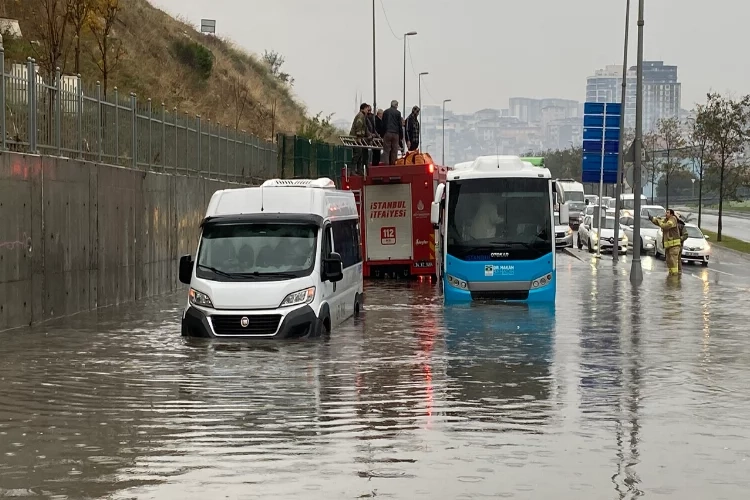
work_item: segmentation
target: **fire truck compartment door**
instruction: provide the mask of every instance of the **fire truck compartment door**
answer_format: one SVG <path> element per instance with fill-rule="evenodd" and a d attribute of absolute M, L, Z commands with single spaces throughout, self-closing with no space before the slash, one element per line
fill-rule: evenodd
<path fill-rule="evenodd" d="M 411 188 L 411 184 L 391 184 L 387 185 L 371 185 L 365 187 L 365 201 L 367 205 L 366 233 L 367 259 L 377 261 L 398 260 L 407 260 L 412 259 L 413 251 Z"/>

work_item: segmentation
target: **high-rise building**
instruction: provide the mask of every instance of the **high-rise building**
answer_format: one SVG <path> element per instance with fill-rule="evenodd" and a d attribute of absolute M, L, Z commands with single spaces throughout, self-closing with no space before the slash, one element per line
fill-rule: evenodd
<path fill-rule="evenodd" d="M 658 125 L 659 120 L 676 117 L 680 118 L 681 102 L 681 85 L 678 81 L 677 66 L 665 65 L 663 61 L 643 61 L 643 131 L 654 130 Z M 636 88 L 637 66 L 632 66 L 628 71 L 625 120 L 627 128 L 635 128 Z"/>
<path fill-rule="evenodd" d="M 653 130 L 661 119 L 680 116 L 681 92 L 681 85 L 677 78 L 677 66 L 665 65 L 663 61 L 643 61 L 643 131 Z M 621 102 L 622 80 L 622 65 L 609 65 L 605 69 L 597 70 L 594 75 L 587 78 L 586 95 L 586 102 Z M 625 116 L 625 128 L 635 129 L 635 121 L 637 73 L 636 65 L 628 68 L 626 85 Z"/>
<path fill-rule="evenodd" d="M 603 69 L 597 70 L 594 75 L 587 77 L 586 92 L 586 102 L 596 102 L 600 103 L 613 102 L 621 102 L 622 81 L 623 65 L 608 65 Z"/>

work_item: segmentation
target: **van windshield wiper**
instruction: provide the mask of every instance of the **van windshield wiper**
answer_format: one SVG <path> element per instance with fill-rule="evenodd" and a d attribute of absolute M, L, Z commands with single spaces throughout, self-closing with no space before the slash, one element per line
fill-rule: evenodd
<path fill-rule="evenodd" d="M 197 267 L 200 268 L 206 269 L 218 275 L 223 276 L 228 278 L 232 278 L 236 275 L 229 273 L 225 272 L 210 266 L 208 266 L 201 264 L 197 264 Z"/>
<path fill-rule="evenodd" d="M 289 272 L 256 272 L 251 274 L 255 275 L 253 276 L 268 277 L 292 278 L 298 277 L 297 274 Z"/>

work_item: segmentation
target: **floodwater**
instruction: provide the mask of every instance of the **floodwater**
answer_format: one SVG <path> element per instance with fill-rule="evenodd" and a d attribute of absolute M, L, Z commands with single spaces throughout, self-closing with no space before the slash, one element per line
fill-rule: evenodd
<path fill-rule="evenodd" d="M 368 283 L 365 315 L 335 330 L 329 340 L 268 344 L 186 341 L 180 337 L 178 320 L 183 294 L 114 308 L 48 325 L 0 334 L 0 498 L 217 499 L 495 498 L 620 499 L 642 496 L 683 499 L 745 499 L 750 491 L 750 336 L 747 280 L 719 280 L 704 268 L 689 269 L 681 280 L 667 280 L 662 262 L 646 268 L 644 284 L 634 293 L 627 279 L 627 267 L 561 255 L 557 310 L 507 306 L 443 307 L 433 287 L 426 283 Z"/>

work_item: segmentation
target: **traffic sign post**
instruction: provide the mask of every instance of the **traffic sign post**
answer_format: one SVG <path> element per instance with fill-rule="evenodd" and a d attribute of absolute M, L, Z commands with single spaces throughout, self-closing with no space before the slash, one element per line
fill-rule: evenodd
<path fill-rule="evenodd" d="M 582 183 L 599 183 L 599 193 L 600 207 L 598 219 L 599 239 L 597 246 L 597 259 L 601 256 L 602 203 L 604 184 L 617 184 L 617 169 L 620 150 L 619 146 L 621 103 L 604 103 L 588 102 L 584 104 Z M 615 235 L 615 241 L 613 245 L 613 252 L 619 251 L 618 244 L 619 235 Z"/>

